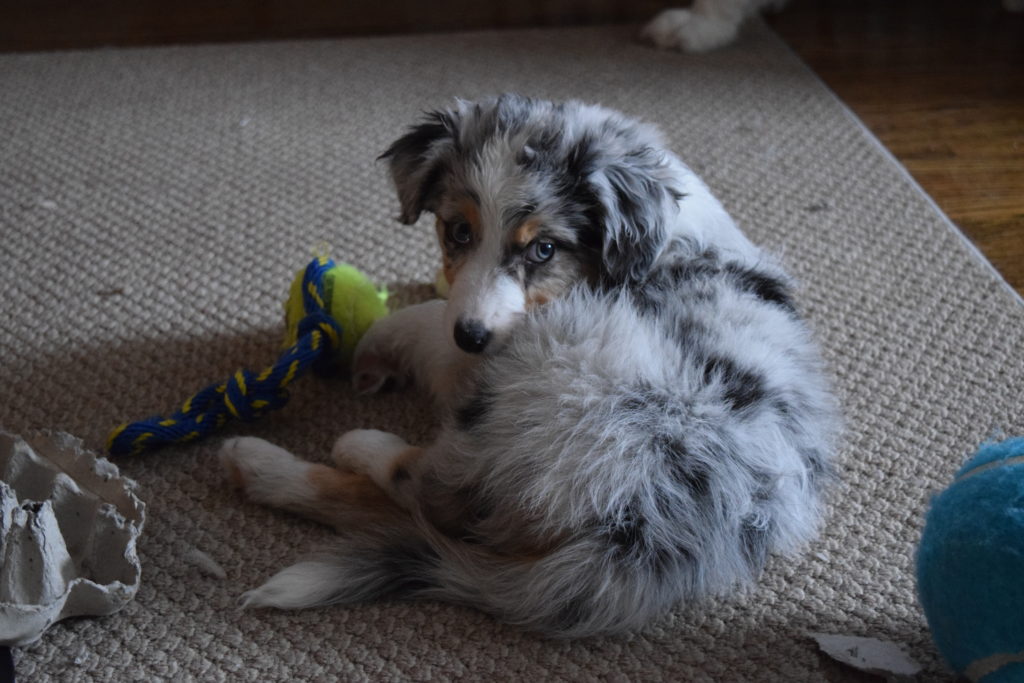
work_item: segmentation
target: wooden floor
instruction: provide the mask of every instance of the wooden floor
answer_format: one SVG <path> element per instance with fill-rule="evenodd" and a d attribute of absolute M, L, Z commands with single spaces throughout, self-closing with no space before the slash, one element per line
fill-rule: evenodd
<path fill-rule="evenodd" d="M 951 218 L 973 240 L 1018 291 L 1024 294 L 1024 13 L 1007 13 L 999 0 L 793 0 L 769 22 L 888 147 Z M 312 37 L 405 31 L 643 21 L 663 5 L 686 5 L 688 0 L 548 0 L 531 3 L 503 3 L 496 0 L 442 0 L 427 4 L 412 0 L 380 0 L 372 4 L 339 2 L 335 0 L 182 0 L 173 4 L 162 0 L 93 0 L 0 0 L 0 51 L 212 41 Z"/>
<path fill-rule="evenodd" d="M 974 241 L 1015 289 L 1024 296 L 1024 13 L 1005 12 L 999 0 L 796 0 L 768 21 L 899 159 L 956 224 Z"/>

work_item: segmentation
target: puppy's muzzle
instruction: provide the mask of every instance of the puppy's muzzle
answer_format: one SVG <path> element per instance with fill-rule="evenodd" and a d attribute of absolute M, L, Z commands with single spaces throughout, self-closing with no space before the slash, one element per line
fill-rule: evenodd
<path fill-rule="evenodd" d="M 470 353 L 479 353 L 484 350 L 491 338 L 491 332 L 484 327 L 483 324 L 475 320 L 466 320 L 461 318 L 455 323 L 454 334 L 454 339 L 459 348 Z"/>

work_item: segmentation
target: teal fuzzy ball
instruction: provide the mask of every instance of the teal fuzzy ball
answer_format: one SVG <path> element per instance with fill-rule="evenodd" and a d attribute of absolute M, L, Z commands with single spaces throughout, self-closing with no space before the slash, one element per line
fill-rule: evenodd
<path fill-rule="evenodd" d="M 955 671 L 973 681 L 1004 683 L 1024 681 L 1024 437 L 1018 437 L 985 446 L 959 471 L 953 483 L 932 501 L 917 557 L 917 573 L 919 597 L 938 648 Z"/>

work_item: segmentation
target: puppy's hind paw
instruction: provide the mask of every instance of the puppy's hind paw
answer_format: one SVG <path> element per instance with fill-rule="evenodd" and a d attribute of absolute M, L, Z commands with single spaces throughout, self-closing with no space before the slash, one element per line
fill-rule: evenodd
<path fill-rule="evenodd" d="M 219 460 L 230 483 L 234 486 L 244 490 L 254 477 L 258 477 L 260 469 L 265 469 L 266 461 L 276 459 L 280 452 L 292 458 L 291 454 L 264 440 L 254 437 L 234 437 L 224 441 L 218 453 Z"/>
<path fill-rule="evenodd" d="M 302 478 L 309 465 L 297 458 L 289 452 L 267 441 L 254 437 L 238 437 L 226 439 L 217 455 L 230 483 L 241 489 L 251 498 L 260 502 L 274 502 L 282 488 L 286 488 Z"/>

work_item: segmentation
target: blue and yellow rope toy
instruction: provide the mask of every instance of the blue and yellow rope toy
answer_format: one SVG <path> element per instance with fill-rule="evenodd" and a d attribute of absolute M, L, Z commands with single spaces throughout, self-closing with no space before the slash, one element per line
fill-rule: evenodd
<path fill-rule="evenodd" d="M 211 384 L 186 400 L 179 411 L 168 417 L 156 416 L 141 421 L 123 424 L 114 429 L 108 438 L 107 449 L 111 455 L 137 454 L 169 444 L 189 442 L 207 436 L 234 418 L 250 422 L 284 405 L 289 398 L 288 385 L 312 367 L 318 374 L 326 374 L 340 361 L 349 361 L 359 338 L 375 320 L 387 314 L 387 292 L 376 288 L 357 268 L 346 264 L 338 265 L 325 256 L 320 256 L 298 273 L 291 286 L 289 298 L 285 304 L 286 320 L 285 350 L 275 364 L 258 373 L 243 369 L 239 370 L 226 382 Z"/>

